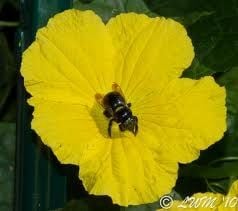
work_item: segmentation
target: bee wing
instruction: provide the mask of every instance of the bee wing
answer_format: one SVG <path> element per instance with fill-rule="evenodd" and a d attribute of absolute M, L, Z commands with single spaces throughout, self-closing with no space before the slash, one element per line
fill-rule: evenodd
<path fill-rule="evenodd" d="M 96 101 L 103 107 L 105 107 L 103 105 L 103 101 L 104 95 L 100 94 L 101 93 L 96 93 L 95 96 Z"/>
<path fill-rule="evenodd" d="M 117 92 L 120 93 L 120 94 L 125 100 L 125 96 L 122 90 L 118 84 L 114 82 L 112 85 L 112 90 Z"/>

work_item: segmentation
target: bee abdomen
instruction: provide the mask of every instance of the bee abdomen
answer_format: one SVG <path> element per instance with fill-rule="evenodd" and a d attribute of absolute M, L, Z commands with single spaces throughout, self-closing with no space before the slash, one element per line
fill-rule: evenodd
<path fill-rule="evenodd" d="M 118 122 L 122 123 L 126 121 L 126 120 L 132 116 L 132 112 L 131 111 L 128 107 L 124 106 L 121 106 L 117 108 L 115 114 L 116 118 L 118 121 Z"/>

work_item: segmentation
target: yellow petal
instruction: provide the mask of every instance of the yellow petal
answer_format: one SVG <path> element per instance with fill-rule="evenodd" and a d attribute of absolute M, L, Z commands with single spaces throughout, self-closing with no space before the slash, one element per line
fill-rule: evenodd
<path fill-rule="evenodd" d="M 234 181 L 230 188 L 229 193 L 228 191 L 228 196 L 233 197 L 231 196 L 235 197 L 234 196 L 238 197 L 238 180 Z"/>
<path fill-rule="evenodd" d="M 116 68 L 116 81 L 120 84 L 126 95 L 130 99 L 136 87 L 136 92 L 140 92 L 140 88 L 151 86 L 161 86 L 172 78 L 176 78 L 180 76 L 183 70 L 189 66 L 194 56 L 193 47 L 191 41 L 187 35 L 186 31 L 182 25 L 172 19 L 158 18 L 150 18 L 145 15 L 132 13 L 118 15 L 111 19 L 107 25 L 109 31 L 112 37 L 115 46 L 118 52 L 118 58 Z"/>
<path fill-rule="evenodd" d="M 49 95 L 52 96 L 59 90 L 63 92 L 67 90 L 67 95 L 74 95 L 76 91 L 81 98 L 81 102 L 93 103 L 95 93 L 108 91 L 114 79 L 113 63 L 114 53 L 114 49 L 109 35 L 101 19 L 91 11 L 82 12 L 77 10 L 69 10 L 55 16 L 54 18 L 50 19 L 48 25 L 37 32 L 36 40 L 24 54 L 21 71 L 24 77 L 26 89 L 34 96 L 48 98 L 44 95 L 49 91 Z M 60 101 L 65 98 L 58 96 Z"/>
<path fill-rule="evenodd" d="M 41 137 L 45 144 L 51 147 L 54 152 L 58 158 L 62 163 L 69 163 L 78 165 L 81 161 L 85 160 L 89 160 L 96 159 L 98 151 L 105 146 L 109 142 L 102 139 L 102 135 L 100 133 L 93 116 L 91 113 L 91 108 L 83 105 L 64 102 L 54 102 L 52 101 L 32 98 L 28 101 L 35 107 L 33 115 L 34 117 L 32 121 L 32 127 Z"/>
<path fill-rule="evenodd" d="M 57 157 L 61 162 L 66 164 L 70 163 L 80 166 L 79 176 L 83 183 L 85 188 L 90 194 L 101 195 L 109 195 L 113 202 L 124 206 L 148 203 L 158 200 L 160 196 L 170 192 L 176 182 L 178 165 L 177 162 L 161 159 L 160 155 L 150 150 L 145 143 L 147 135 L 150 131 L 143 130 L 137 138 L 129 133 L 120 134 L 121 137 L 117 137 L 113 139 L 108 138 L 107 133 L 108 121 L 103 115 L 98 105 L 92 108 L 80 105 L 62 102 L 55 102 L 44 100 L 39 100 L 32 98 L 29 102 L 35 106 L 33 117 L 32 126 L 48 146 L 50 146 Z M 115 124 L 115 129 L 118 134 L 118 126 Z"/>
<path fill-rule="evenodd" d="M 151 129 L 151 133 L 156 135 L 155 137 L 146 140 L 149 146 L 161 152 L 161 156 L 165 156 L 165 159 L 174 159 L 182 163 L 186 163 L 196 159 L 199 155 L 200 150 L 204 150 L 221 138 L 226 128 L 226 124 L 225 89 L 216 84 L 212 77 L 205 77 L 199 80 L 184 79 L 176 79 L 170 82 L 160 93 L 145 97 L 146 103 L 140 102 L 134 104 L 133 110 L 137 115 L 140 123 L 140 127 L 147 127 Z M 157 148 L 156 145 L 156 137 L 157 139 Z"/>
<path fill-rule="evenodd" d="M 80 178 L 82 178 L 84 185 L 89 192 L 89 193 L 99 195 L 110 195 L 114 203 L 124 206 L 150 203 L 158 200 L 160 196 L 170 192 L 176 181 L 177 175 L 177 166 L 176 162 L 171 162 L 157 159 L 141 142 L 134 138 L 123 138 L 119 139 L 114 139 L 113 141 L 107 140 L 110 142 L 110 146 L 100 154 L 102 155 L 92 162 L 89 160 L 80 164 Z"/>

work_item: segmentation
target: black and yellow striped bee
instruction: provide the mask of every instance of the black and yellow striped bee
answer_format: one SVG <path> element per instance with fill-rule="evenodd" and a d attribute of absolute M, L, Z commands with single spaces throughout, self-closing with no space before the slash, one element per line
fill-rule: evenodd
<path fill-rule="evenodd" d="M 115 83 L 113 83 L 112 87 L 112 91 L 106 94 L 107 95 L 97 94 L 95 95 L 96 101 L 104 108 L 104 112 L 102 113 L 109 119 L 108 130 L 108 134 L 110 138 L 111 136 L 111 130 L 113 122 L 115 122 L 120 125 L 119 126 L 120 131 L 124 131 L 126 130 L 130 131 L 135 135 L 137 134 L 138 130 L 138 118 L 132 114 L 131 107 L 131 103 L 126 103 L 126 101 L 123 93 L 119 85 Z"/>

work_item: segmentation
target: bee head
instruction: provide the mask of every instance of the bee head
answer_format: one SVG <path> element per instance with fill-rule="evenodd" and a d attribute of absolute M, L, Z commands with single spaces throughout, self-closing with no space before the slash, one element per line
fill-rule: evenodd
<path fill-rule="evenodd" d="M 135 116 L 130 116 L 132 117 L 128 118 L 125 122 L 120 124 L 119 126 L 121 131 L 129 130 L 130 131 L 136 136 L 136 135 L 138 131 L 138 118 Z"/>

